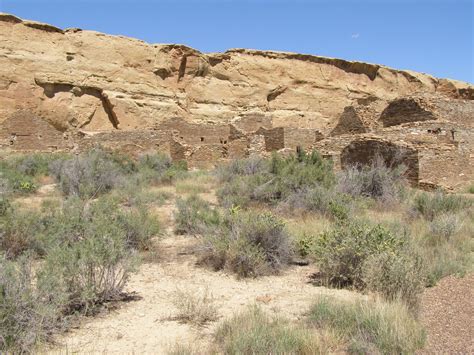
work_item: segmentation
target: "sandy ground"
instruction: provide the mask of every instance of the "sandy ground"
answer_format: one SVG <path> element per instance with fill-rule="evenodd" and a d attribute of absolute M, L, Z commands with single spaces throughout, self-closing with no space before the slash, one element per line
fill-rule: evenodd
<path fill-rule="evenodd" d="M 132 276 L 126 288 L 126 292 L 136 292 L 140 299 L 119 304 L 118 308 L 95 317 L 85 318 L 78 327 L 57 337 L 55 346 L 41 351 L 49 353 L 165 354 L 176 344 L 191 344 L 205 348 L 211 341 L 218 322 L 253 304 L 258 304 L 267 311 L 295 320 L 303 318 L 316 295 L 326 294 L 344 298 L 360 297 L 359 294 L 345 290 L 337 290 L 317 287 L 310 283 L 310 276 L 317 271 L 314 266 L 291 266 L 280 275 L 241 280 L 232 275 L 221 272 L 215 272 L 196 265 L 196 258 L 192 253 L 197 241 L 193 236 L 178 236 L 173 234 L 173 203 L 155 208 L 166 229 L 165 235 L 156 241 L 156 261 L 142 264 L 138 272 Z M 463 278 L 447 277 L 435 287 L 425 290 L 422 301 L 421 320 L 428 332 L 427 345 L 421 354 L 474 354 L 474 328 L 471 323 L 474 318 L 474 274 Z M 201 327 L 181 323 L 173 318 L 178 313 L 173 303 L 177 290 L 201 294 L 206 291 L 214 298 L 218 311 L 218 320 Z M 214 203 L 213 193 L 204 198 Z"/>
<path fill-rule="evenodd" d="M 201 293 L 207 289 L 214 299 L 217 306 L 220 319 L 228 317 L 249 305 L 257 303 L 268 311 L 295 319 L 302 317 L 317 294 L 336 294 L 342 297 L 354 297 L 352 292 L 341 290 L 331 290 L 309 284 L 309 276 L 315 271 L 313 267 L 307 266 L 302 267 L 294 266 L 287 270 L 281 275 L 249 280 L 237 280 L 234 276 L 204 269 L 195 265 L 195 257 L 186 253 L 193 241 L 192 237 L 172 236 L 161 241 L 162 258 L 160 262 L 142 265 L 139 272 L 133 276 L 128 285 L 127 290 L 137 292 L 142 299 L 123 304 L 119 309 L 103 315 L 85 320 L 80 327 L 58 338 L 59 346 L 55 351 L 74 353 L 148 353 L 160 354 L 164 353 L 177 343 L 198 343 L 205 344 L 211 341 L 212 334 L 218 321 L 201 328 L 183 324 L 171 318 L 177 313 L 172 302 L 177 289 Z"/>
<path fill-rule="evenodd" d="M 458 278 L 450 276 L 442 280 L 433 288 L 426 289 L 422 299 L 421 320 L 427 330 L 427 343 L 424 350 L 419 353 L 426 354 L 474 354 L 474 274 L 470 274 L 463 278 Z"/>

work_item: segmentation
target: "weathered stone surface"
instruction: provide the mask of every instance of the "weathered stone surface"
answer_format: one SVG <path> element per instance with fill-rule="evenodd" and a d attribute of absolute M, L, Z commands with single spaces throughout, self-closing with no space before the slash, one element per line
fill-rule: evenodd
<path fill-rule="evenodd" d="M 474 87 L 469 84 L 409 71 L 396 70 L 379 65 L 294 53 L 233 49 L 223 53 L 206 54 L 183 45 L 148 44 L 139 40 L 78 29 L 62 30 L 49 25 L 20 19 L 12 15 L 0 14 L 0 137 L 0 148 L 17 150 L 84 149 L 96 144 L 133 153 L 151 149 L 167 151 L 174 159 L 187 159 L 199 166 L 213 164 L 216 160 L 240 157 L 255 153 L 267 155 L 269 151 L 294 149 L 299 145 L 309 149 L 315 147 L 335 160 L 335 166 L 341 166 L 341 152 L 352 142 L 369 137 L 394 144 L 407 144 L 418 153 L 418 180 L 427 185 L 432 184 L 459 189 L 473 179 L 473 144 Z M 51 130 L 51 144 L 38 139 L 24 123 L 32 118 L 38 131 Z M 12 134 L 21 135 L 24 128 L 23 138 L 11 143 Z"/>

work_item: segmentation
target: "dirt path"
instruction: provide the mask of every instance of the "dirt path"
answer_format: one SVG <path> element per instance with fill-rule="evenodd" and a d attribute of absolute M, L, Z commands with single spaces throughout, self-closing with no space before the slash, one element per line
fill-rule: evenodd
<path fill-rule="evenodd" d="M 292 266 L 280 275 L 247 280 L 237 280 L 233 275 L 208 270 L 196 265 L 196 257 L 191 253 L 196 239 L 189 236 L 174 236 L 169 226 L 167 236 L 158 242 L 158 262 L 143 264 L 137 274 L 133 275 L 125 290 L 138 293 L 141 299 L 124 304 L 118 309 L 97 317 L 86 319 L 79 327 L 56 339 L 59 346 L 48 352 L 89 353 L 119 353 L 164 354 L 176 343 L 184 344 L 189 343 L 205 345 L 212 341 L 212 335 L 219 321 L 232 315 L 250 305 L 258 303 L 266 310 L 293 319 L 302 318 L 317 294 L 337 295 L 339 297 L 355 297 L 353 292 L 342 290 L 331 290 L 321 287 L 316 287 L 308 283 L 310 275 L 315 272 L 314 266 Z M 213 297 L 218 308 L 219 320 L 200 328 L 169 319 L 177 313 L 172 301 L 178 288 L 180 290 L 203 293 L 205 289 Z M 169 210 L 162 214 L 169 216 Z"/>
<path fill-rule="evenodd" d="M 419 354 L 474 354 L 474 274 L 470 274 L 463 278 L 458 278 L 450 276 L 440 281 L 438 285 L 425 291 L 422 301 L 421 319 L 426 328 L 428 337 L 425 349 Z"/>

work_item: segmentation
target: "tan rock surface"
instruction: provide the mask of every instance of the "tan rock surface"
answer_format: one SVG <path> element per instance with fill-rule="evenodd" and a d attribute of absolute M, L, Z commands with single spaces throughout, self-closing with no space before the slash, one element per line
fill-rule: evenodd
<path fill-rule="evenodd" d="M 124 148 L 124 131 L 132 132 L 127 146 L 136 151 L 147 141 L 146 147 L 170 151 L 176 144 L 171 141 L 172 131 L 180 140 L 181 154 L 195 165 L 214 162 L 220 159 L 244 155 L 273 147 L 294 148 L 295 143 L 303 137 L 304 147 L 327 147 L 325 154 L 340 154 L 348 135 L 352 137 L 375 133 L 382 138 L 392 137 L 395 131 L 424 156 L 426 150 L 443 160 L 446 148 L 457 161 L 464 161 L 465 171 L 454 173 L 457 181 L 450 183 L 454 176 L 438 176 L 430 169 L 420 168 L 420 179 L 448 187 L 464 186 L 473 176 L 472 138 L 474 107 L 474 87 L 469 84 L 409 71 L 396 70 L 379 65 L 302 54 L 236 49 L 221 53 L 205 54 L 183 45 L 149 44 L 139 40 L 77 29 L 62 30 L 49 25 L 19 19 L 12 15 L 0 14 L 0 138 L 0 147 L 16 150 L 44 150 L 45 145 L 11 143 L 11 125 L 3 124 L 19 110 L 26 110 L 61 132 L 66 132 L 64 147 L 88 147 L 105 139 L 111 148 Z M 268 143 L 276 139 L 272 128 L 283 127 L 284 140 L 277 145 Z M 424 141 L 432 141 L 433 132 L 442 133 L 435 145 L 427 146 Z M 268 130 L 264 138 L 253 137 L 261 126 Z M 421 121 L 427 124 L 426 129 L 413 130 Z M 450 170 L 446 162 L 436 169 Z M 158 139 L 155 131 L 166 131 Z M 453 128 L 456 132 L 454 138 L 448 139 Z M 266 144 L 255 144 L 262 139 L 266 139 Z M 89 136 L 88 132 L 103 132 Z"/>

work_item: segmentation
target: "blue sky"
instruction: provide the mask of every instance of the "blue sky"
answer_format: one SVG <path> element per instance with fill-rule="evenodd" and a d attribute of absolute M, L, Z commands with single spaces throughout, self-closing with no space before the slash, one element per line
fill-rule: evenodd
<path fill-rule="evenodd" d="M 139 38 L 151 43 L 182 43 L 205 52 L 214 52 L 238 47 L 290 51 L 377 63 L 400 69 L 410 69 L 435 75 L 474 83 L 474 0 L 322 0 L 134 0 L 0 0 L 0 12 L 12 13 L 20 17 L 49 23 L 62 28 L 77 27 Z"/>

